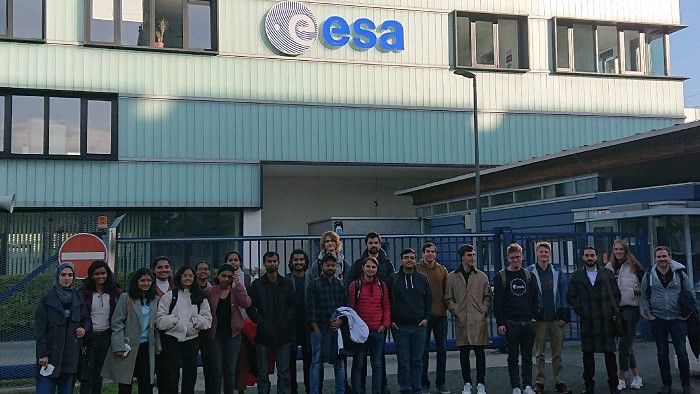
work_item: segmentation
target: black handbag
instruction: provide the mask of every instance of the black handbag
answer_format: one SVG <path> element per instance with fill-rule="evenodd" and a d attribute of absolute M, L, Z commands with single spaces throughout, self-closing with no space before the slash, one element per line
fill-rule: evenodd
<path fill-rule="evenodd" d="M 628 326 L 627 320 L 625 318 L 622 314 L 614 298 L 612 289 L 607 276 L 604 276 L 603 279 L 607 287 L 613 309 L 615 313 L 613 319 L 614 333 L 615 337 L 623 337 L 627 336 Z"/>

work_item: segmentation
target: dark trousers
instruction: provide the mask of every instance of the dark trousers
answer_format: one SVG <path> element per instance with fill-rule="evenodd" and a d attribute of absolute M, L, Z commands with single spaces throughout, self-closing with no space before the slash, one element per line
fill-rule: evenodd
<path fill-rule="evenodd" d="M 75 383 L 76 375 L 74 374 L 60 374 L 57 378 L 53 378 L 39 375 L 36 379 L 36 385 L 35 389 L 37 394 L 72 394 Z"/>
<path fill-rule="evenodd" d="M 80 394 L 101 394 L 102 388 L 102 381 L 101 372 L 104 361 L 110 347 L 111 339 L 110 330 L 98 335 L 92 332 L 88 334 L 85 344 L 87 353 L 83 355 L 81 383 L 80 390 Z"/>
<path fill-rule="evenodd" d="M 594 377 L 595 369 L 595 365 L 594 352 L 583 352 L 583 377 L 586 388 L 593 388 L 595 385 Z M 604 352 L 606 370 L 608 377 L 607 383 L 609 388 L 617 388 L 618 383 L 617 366 L 615 352 Z"/>
<path fill-rule="evenodd" d="M 446 348 L 447 326 L 447 316 L 432 316 L 429 320 L 426 329 L 426 335 L 423 356 L 422 386 L 427 387 L 431 386 L 428 377 L 429 349 L 431 333 L 432 332 L 435 340 L 436 350 L 436 385 L 441 386 L 445 384 L 446 364 Z"/>
<path fill-rule="evenodd" d="M 671 338 L 677 358 L 680 377 L 682 386 L 689 386 L 690 382 L 689 361 L 686 346 L 687 325 L 686 321 L 680 320 L 666 320 L 657 318 L 657 319 L 650 321 L 652 334 L 655 340 L 657 349 L 657 358 L 663 385 L 671 388 L 672 382 L 670 367 L 668 338 L 670 333 Z"/>
<path fill-rule="evenodd" d="M 507 363 L 512 388 L 519 388 L 532 385 L 532 355 L 534 343 L 535 331 L 534 322 L 526 321 L 508 321 L 506 324 L 506 335 L 508 351 Z M 522 369 L 519 368 L 520 357 L 522 364 Z"/>
<path fill-rule="evenodd" d="M 369 355 L 372 369 L 372 394 L 379 394 L 383 392 L 382 381 L 382 357 L 384 345 L 384 333 L 380 332 L 370 332 L 366 342 L 356 344 L 352 365 L 352 376 L 351 378 L 353 393 L 364 393 L 366 388 L 362 386 L 362 377 L 367 378 L 367 355 Z"/>
<path fill-rule="evenodd" d="M 460 363 L 462 375 L 464 383 L 472 383 L 471 374 L 471 369 L 469 353 L 472 349 L 476 357 L 476 361 L 477 383 L 485 384 L 485 346 L 459 346 L 460 356 Z"/>
<path fill-rule="evenodd" d="M 310 333 L 305 323 L 302 327 L 297 327 L 296 332 L 296 342 L 291 346 L 290 353 L 290 370 L 291 392 L 296 394 L 298 391 L 298 383 L 296 370 L 297 352 L 297 347 L 301 346 L 301 351 L 303 366 L 303 379 L 306 393 L 310 393 L 310 384 L 309 375 L 311 363 L 311 356 Z"/>
<path fill-rule="evenodd" d="M 275 362 L 277 370 L 277 394 L 289 394 L 291 389 L 290 376 L 289 352 L 292 344 L 290 342 L 277 346 L 256 344 L 256 351 L 258 370 L 257 380 L 258 394 L 266 394 L 270 393 L 270 382 L 268 374 L 269 362 L 270 355 L 274 352 L 275 356 Z"/>
<path fill-rule="evenodd" d="M 206 334 L 205 332 L 201 331 L 199 333 L 200 352 L 202 364 L 203 372 L 203 376 L 205 383 L 205 394 L 212 394 L 216 393 L 218 394 L 218 390 L 213 390 L 213 386 L 210 384 L 211 370 L 210 361 L 209 350 L 212 346 L 212 342 Z"/>
<path fill-rule="evenodd" d="M 237 364 L 241 343 L 241 336 L 240 334 L 235 337 L 227 336 L 217 336 L 213 341 L 208 337 L 202 338 L 205 343 L 206 352 L 208 361 L 205 365 L 205 372 L 209 368 L 209 374 L 205 373 L 205 389 L 206 393 L 217 394 L 221 394 L 221 383 L 223 378 L 224 388 L 224 393 L 233 394 L 235 390 L 235 383 Z"/>
<path fill-rule="evenodd" d="M 619 339 L 618 348 L 618 366 L 619 370 L 624 372 L 630 369 L 636 369 L 637 366 L 633 348 L 634 341 L 636 337 L 637 325 L 640 316 L 639 307 L 629 306 L 622 306 L 620 309 L 623 316 L 627 322 L 627 335 Z"/>
<path fill-rule="evenodd" d="M 175 337 L 166 334 L 161 336 L 162 346 L 162 355 L 161 360 L 165 377 L 165 389 L 164 393 L 177 393 L 180 376 L 180 367 L 182 367 L 182 381 L 180 393 L 184 394 L 193 394 L 197 376 L 197 372 L 196 357 L 200 347 L 198 337 L 180 343 Z"/>
<path fill-rule="evenodd" d="M 137 381 L 139 394 L 152 394 L 153 390 L 153 386 L 151 382 L 149 355 L 149 342 L 139 344 L 139 346 L 134 371 Z M 119 394 L 132 394 L 132 384 L 119 384 L 118 386 Z"/>

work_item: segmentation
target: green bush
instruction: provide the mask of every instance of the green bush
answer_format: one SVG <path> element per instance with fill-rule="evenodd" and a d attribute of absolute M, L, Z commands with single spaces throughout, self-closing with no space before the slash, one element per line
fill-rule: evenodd
<path fill-rule="evenodd" d="M 47 271 L 39 275 L 31 280 L 9 298 L 0 304 L 0 341 L 25 340 L 33 338 L 34 320 L 34 313 L 36 305 L 39 300 L 53 285 L 53 274 L 49 272 L 54 270 L 48 269 Z M 10 275 L 8 276 L 0 276 L 0 295 L 6 291 L 19 281 L 23 279 L 27 275 Z M 31 338 L 26 338 L 28 334 Z"/>

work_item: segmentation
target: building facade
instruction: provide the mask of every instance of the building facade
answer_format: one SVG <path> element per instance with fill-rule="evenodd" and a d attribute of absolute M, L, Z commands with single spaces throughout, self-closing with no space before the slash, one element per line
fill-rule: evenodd
<path fill-rule="evenodd" d="M 0 188 L 0 195 L 17 194 L 16 214 L 0 216 L 3 256 L 19 250 L 32 256 L 46 256 L 64 234 L 91 230 L 96 216 L 128 213 L 121 232 L 126 236 L 257 235 L 304 234 L 308 223 L 335 216 L 416 216 L 409 197 L 394 195 L 394 191 L 471 171 L 474 163 L 472 82 L 451 72 L 458 67 L 477 73 L 481 165 L 502 165 L 680 123 L 684 120 L 682 76 L 673 75 L 670 63 L 669 35 L 681 28 L 678 0 L 640 0 L 636 2 L 536 0 L 475 1 L 441 0 L 402 2 L 392 0 L 308 1 L 238 0 L 0 0 Z"/>

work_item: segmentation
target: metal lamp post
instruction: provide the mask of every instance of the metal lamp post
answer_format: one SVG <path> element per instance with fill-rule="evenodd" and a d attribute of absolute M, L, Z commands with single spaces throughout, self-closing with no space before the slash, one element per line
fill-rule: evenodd
<path fill-rule="evenodd" d="M 482 233 L 482 227 L 481 197 L 480 174 L 479 144 L 478 133 L 478 121 L 477 98 L 477 83 L 476 74 L 466 70 L 457 69 L 453 73 L 472 80 L 473 88 L 473 126 L 474 148 L 474 164 L 475 186 L 476 217 L 475 219 L 476 233 Z"/>

